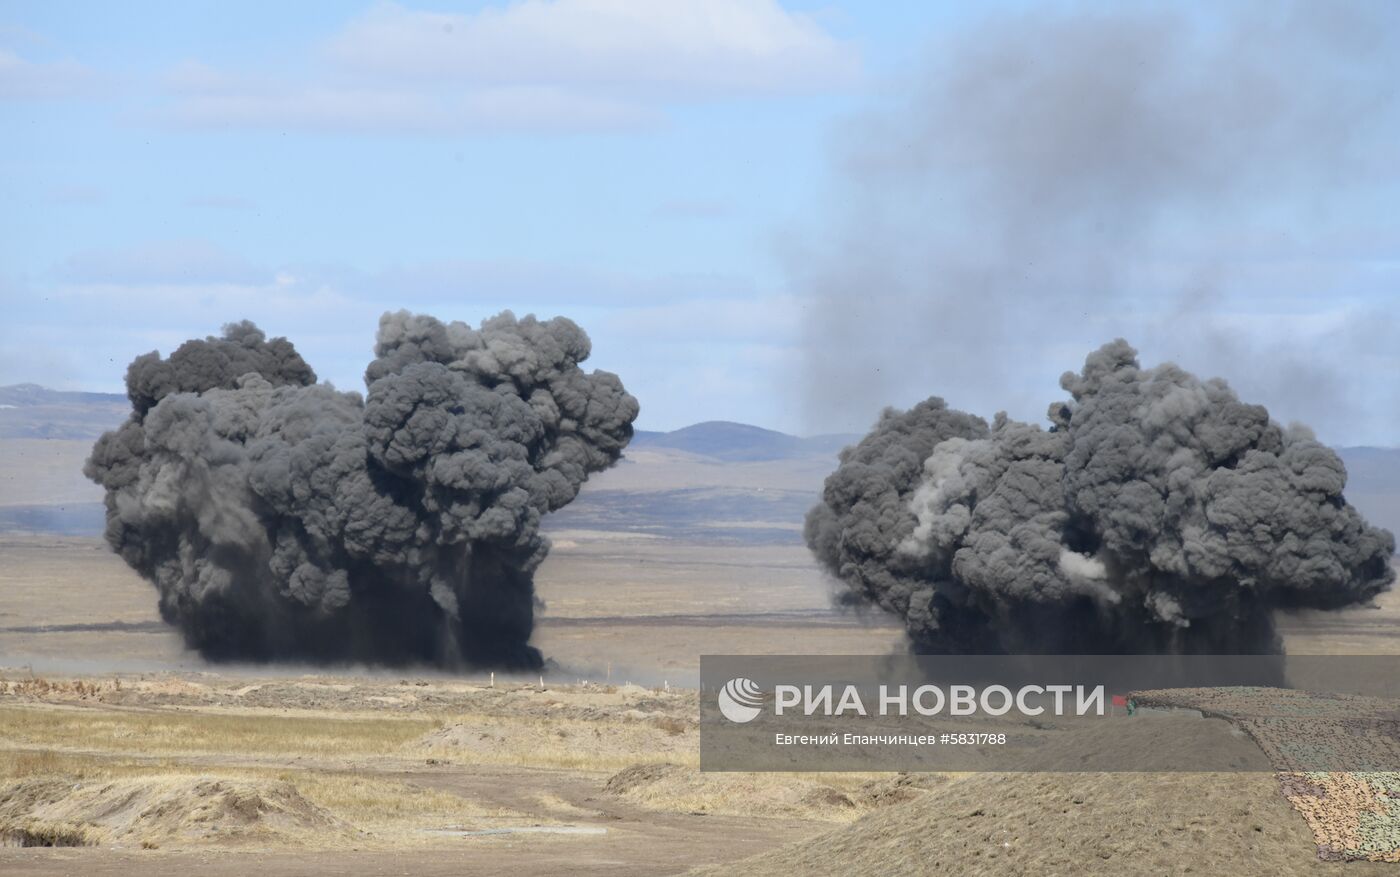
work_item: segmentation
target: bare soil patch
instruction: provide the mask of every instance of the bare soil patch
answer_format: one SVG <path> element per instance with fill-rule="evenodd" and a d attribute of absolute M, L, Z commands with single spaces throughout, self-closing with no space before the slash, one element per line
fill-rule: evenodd
<path fill-rule="evenodd" d="M 18 846 L 95 846 L 105 844 L 133 845 L 149 849 L 173 843 L 212 842 L 224 843 L 296 841 L 311 833 L 352 836 L 351 826 L 309 801 L 290 782 L 271 780 L 235 780 L 194 777 L 151 777 L 85 782 L 62 777 L 24 779 L 0 788 L 0 832 Z"/>

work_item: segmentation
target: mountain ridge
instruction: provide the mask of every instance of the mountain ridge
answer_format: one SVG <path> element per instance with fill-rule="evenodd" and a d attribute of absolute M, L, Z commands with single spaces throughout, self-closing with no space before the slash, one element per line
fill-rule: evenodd
<path fill-rule="evenodd" d="M 26 406 L 31 405 L 75 403 L 108 403 L 127 404 L 127 397 L 121 394 L 84 391 L 70 391 L 56 390 L 32 383 L 21 383 L 0 387 L 0 405 Z"/>
<path fill-rule="evenodd" d="M 719 536 L 715 520 L 739 522 L 723 532 L 728 539 L 799 539 L 802 516 L 819 494 L 824 476 L 836 467 L 838 452 L 861 439 L 856 435 L 798 436 L 735 421 L 706 421 L 669 431 L 637 431 L 621 466 L 600 475 L 575 503 L 551 516 L 554 525 L 633 529 L 642 532 Z M 121 424 L 131 409 L 125 397 L 116 394 L 57 391 L 33 384 L 0 387 L 0 449 L 0 531 L 18 528 L 62 532 L 97 532 L 102 521 L 100 490 L 81 476 L 82 463 L 98 435 Z M 1400 448 L 1359 446 L 1336 448 L 1348 470 L 1347 498 L 1371 522 L 1400 533 Z M 778 522 L 785 530 L 754 527 L 759 521 Z"/>
<path fill-rule="evenodd" d="M 634 435 L 630 448 L 658 447 L 684 451 L 729 462 L 751 462 L 810 455 L 834 455 L 846 446 L 860 440 L 856 435 L 832 434 L 802 437 L 748 424 L 731 421 L 712 420 L 697 423 L 667 432 L 638 430 Z"/>
<path fill-rule="evenodd" d="M 124 395 L 115 394 L 53 390 L 31 382 L 0 387 L 0 438 L 31 439 L 94 439 L 102 433 L 120 425 L 130 411 L 130 403 Z"/>
<path fill-rule="evenodd" d="M 733 462 L 773 459 L 792 454 L 836 453 L 861 439 L 862 435 L 838 433 L 800 436 L 741 422 L 709 419 L 672 430 L 636 430 L 630 448 L 658 447 L 686 451 Z M 0 385 L 0 412 L 50 407 L 101 406 L 102 425 L 89 436 L 6 435 L 0 423 L 0 437 L 54 437 L 95 438 L 103 432 L 120 424 L 130 405 L 124 394 L 83 391 L 54 390 L 35 383 Z M 1400 446 L 1353 445 L 1332 447 L 1351 460 L 1384 466 L 1392 454 L 1400 454 Z M 111 406 L 118 407 L 116 420 L 108 422 L 107 415 L 114 413 Z M 1394 471 L 1396 485 L 1400 485 L 1400 467 Z"/>

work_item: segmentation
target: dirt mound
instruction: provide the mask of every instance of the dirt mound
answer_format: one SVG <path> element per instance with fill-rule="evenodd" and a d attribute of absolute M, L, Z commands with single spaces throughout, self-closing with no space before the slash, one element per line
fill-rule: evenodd
<path fill-rule="evenodd" d="M 675 781 L 684 775 L 694 772 L 679 765 L 664 763 L 645 763 L 630 766 L 610 777 L 604 785 L 604 791 L 618 795 L 625 795 L 631 792 L 665 782 L 669 779 Z"/>
<path fill-rule="evenodd" d="M 606 780 L 604 790 L 645 808 L 657 810 L 744 816 L 783 816 L 846 822 L 867 811 L 917 797 L 941 779 L 917 780 L 905 775 L 892 779 L 866 780 L 860 776 L 745 773 L 702 773 L 695 768 L 671 763 L 643 763 L 627 767 Z"/>
<path fill-rule="evenodd" d="M 666 720 L 613 722 L 549 719 L 542 721 L 503 720 L 492 717 L 474 717 L 467 721 L 453 723 L 426 733 L 417 741 L 416 748 L 425 755 L 453 762 L 506 763 L 552 763 L 557 766 L 615 771 L 628 763 L 636 752 L 650 753 L 660 758 L 680 760 L 695 752 L 697 731 L 692 727 L 673 724 Z"/>
<path fill-rule="evenodd" d="M 1209 774 L 1022 774 L 971 774 L 899 806 L 885 808 L 819 837 L 701 874 L 791 875 L 944 874 L 948 875 L 1173 873 L 1271 875 L 1333 873 L 1327 864 L 1319 861 L 1309 828 L 1279 792 L 1277 779 L 1269 773 Z M 1388 866 L 1357 862 L 1347 866 L 1348 877 Z"/>
<path fill-rule="evenodd" d="M 869 807 L 874 808 L 890 806 L 907 802 L 950 782 L 949 776 L 945 774 L 927 773 L 900 773 L 891 777 L 872 780 L 865 783 L 860 787 L 858 800 L 866 802 Z"/>
<path fill-rule="evenodd" d="M 61 778 L 36 778 L 13 783 L 0 789 L 0 834 L 8 844 L 28 846 L 81 846 L 101 844 L 155 846 L 273 840 L 293 842 L 308 835 L 350 831 L 346 825 L 306 799 L 287 781 L 179 777 L 155 779 L 141 778 L 89 783 Z"/>

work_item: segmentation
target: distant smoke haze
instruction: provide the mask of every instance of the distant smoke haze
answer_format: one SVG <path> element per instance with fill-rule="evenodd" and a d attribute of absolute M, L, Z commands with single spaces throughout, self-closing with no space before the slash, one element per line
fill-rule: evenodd
<path fill-rule="evenodd" d="M 1230 373 L 1238 386 L 1269 403 L 1285 418 L 1319 423 L 1329 441 L 1346 443 L 1360 433 L 1400 442 L 1399 398 L 1378 399 L 1357 375 L 1399 367 L 1396 300 L 1357 286 L 1342 263 L 1364 264 L 1400 249 L 1400 239 L 1376 199 L 1398 182 L 1392 142 L 1400 131 L 1393 61 L 1400 51 L 1400 7 L 1385 3 L 1245 3 L 1194 13 L 1171 5 L 1126 7 L 1056 6 L 988 17 L 937 42 L 918 71 L 889 83 L 888 98 L 839 129 L 836 182 L 828 208 L 837 216 L 788 250 L 793 286 L 807 298 L 803 335 L 806 423 L 811 431 L 864 429 L 884 403 L 911 404 L 933 389 L 965 407 L 1003 407 L 1032 418 L 1054 375 L 1103 337 L 1132 336 L 1150 352 L 1206 371 Z"/>

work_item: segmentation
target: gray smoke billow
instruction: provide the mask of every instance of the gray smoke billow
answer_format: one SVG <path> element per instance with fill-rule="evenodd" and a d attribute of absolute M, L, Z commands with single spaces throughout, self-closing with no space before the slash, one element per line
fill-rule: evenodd
<path fill-rule="evenodd" d="M 991 425 L 932 398 L 903 413 L 888 409 L 870 434 L 845 452 L 806 522 L 806 540 L 821 563 L 847 586 L 843 600 L 876 605 L 904 619 L 914 650 L 923 653 L 1273 653 L 1281 650 L 1273 619 L 1274 609 L 1343 607 L 1367 602 L 1393 584 L 1394 535 L 1368 525 L 1342 495 L 1347 475 L 1339 457 L 1304 428 L 1278 426 L 1263 407 L 1242 402 L 1222 379 L 1200 380 L 1172 364 L 1143 369 L 1133 348 L 1120 339 L 1090 354 L 1083 370 L 1060 378 L 1071 399 L 1050 405 L 1048 430 L 998 416 Z"/>
<path fill-rule="evenodd" d="M 929 43 L 834 130 L 826 207 L 796 227 L 785 252 L 791 287 L 802 296 L 799 383 L 808 432 L 851 432 L 870 423 L 886 400 L 910 406 L 935 385 L 963 407 L 991 398 L 1022 420 L 1036 417 L 1064 357 L 1116 336 L 1133 338 L 1155 358 L 1174 359 L 1213 374 L 1234 375 L 1237 388 L 1286 417 L 1378 442 L 1393 441 L 1399 396 L 1388 381 L 1354 380 L 1355 374 L 1400 372 L 1400 301 L 1375 274 L 1370 253 L 1394 254 L 1393 236 L 1377 251 L 1372 204 L 1395 201 L 1400 101 L 1392 59 L 1400 55 L 1400 4 L 1386 0 L 1239 0 L 1197 8 L 1180 3 L 977 3 L 930 35 Z M 1029 350 L 1023 340 L 1034 335 L 1049 341 Z"/>
<path fill-rule="evenodd" d="M 382 316 L 365 396 L 323 385 L 286 339 L 267 337 L 249 321 L 226 326 L 222 337 L 188 341 L 164 360 L 156 352 L 136 358 L 126 374 L 132 417 L 97 441 L 85 472 L 106 489 L 107 541 L 159 591 L 161 615 L 208 659 L 347 661 L 382 664 L 483 665 L 522 669 L 541 666 L 541 654 L 529 644 L 535 607 L 533 573 L 548 552 L 540 518 L 574 499 L 587 477 L 615 463 L 630 439 L 639 407 L 615 374 L 579 368 L 591 351 L 588 336 L 569 319 L 517 319 L 508 311 L 473 327 L 400 311 Z"/>

